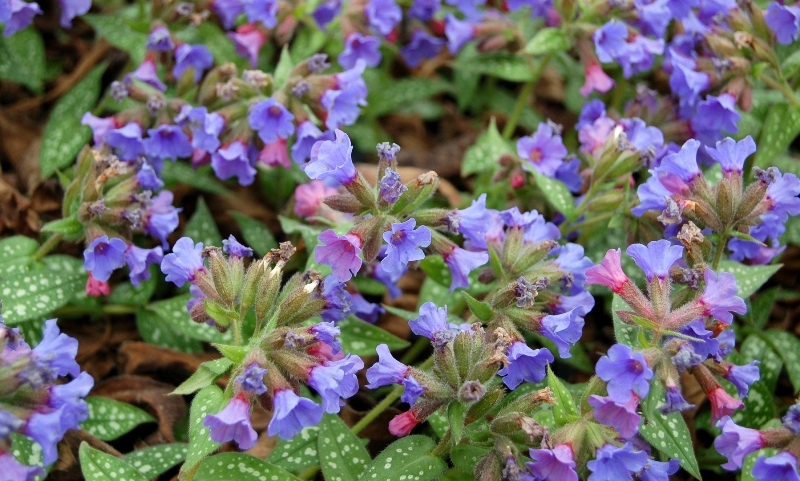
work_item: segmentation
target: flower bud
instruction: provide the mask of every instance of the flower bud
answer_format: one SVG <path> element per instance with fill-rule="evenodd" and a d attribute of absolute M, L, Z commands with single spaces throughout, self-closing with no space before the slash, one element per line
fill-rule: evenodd
<path fill-rule="evenodd" d="M 416 179 L 406 184 L 408 190 L 402 194 L 391 210 L 391 214 L 398 214 L 404 212 L 412 212 L 431 197 L 438 187 L 438 176 L 435 172 L 431 171 L 419 175 Z"/>
<path fill-rule="evenodd" d="M 361 212 L 365 209 L 355 196 L 348 194 L 336 194 L 324 198 L 323 202 L 334 210 L 345 213 L 356 214 Z"/>
<path fill-rule="evenodd" d="M 257 322 L 261 322 L 276 305 L 276 300 L 282 281 L 282 267 L 276 266 L 270 271 L 264 273 L 258 281 L 257 290 L 257 295 L 255 299 L 255 309 Z"/>
<path fill-rule="evenodd" d="M 224 303 L 229 306 L 233 304 L 238 294 L 235 288 L 231 271 L 227 261 L 224 257 L 220 248 L 216 247 L 207 247 L 202 254 L 209 259 L 209 267 L 216 290 Z"/>
<path fill-rule="evenodd" d="M 463 404 L 471 404 L 480 401 L 486 393 L 486 388 L 480 382 L 472 380 L 473 381 L 468 381 L 463 384 L 458 393 L 458 400 Z"/>
<path fill-rule="evenodd" d="M 240 302 L 240 309 L 242 313 L 246 312 L 252 307 L 255 302 L 259 284 L 261 279 L 265 274 L 267 270 L 267 263 L 262 259 L 252 263 L 247 270 L 244 277 Z"/>

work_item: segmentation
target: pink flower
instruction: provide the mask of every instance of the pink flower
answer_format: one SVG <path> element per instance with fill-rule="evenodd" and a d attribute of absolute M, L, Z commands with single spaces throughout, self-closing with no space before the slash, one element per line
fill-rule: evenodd
<path fill-rule="evenodd" d="M 389 422 L 389 429 L 390 433 L 396 436 L 401 437 L 408 435 L 420 422 L 416 417 L 413 411 L 407 411 L 396 416 Z"/>
<path fill-rule="evenodd" d="M 107 281 L 102 281 L 95 279 L 90 271 L 89 273 L 86 286 L 86 295 L 94 297 L 107 296 L 110 294 L 110 289 L 109 285 Z"/>
<path fill-rule="evenodd" d="M 337 194 L 337 189 L 326 186 L 324 182 L 319 180 L 314 180 L 307 184 L 299 185 L 295 191 L 295 201 L 294 212 L 301 217 L 312 217 L 318 215 L 320 207 L 324 198 Z"/>
<path fill-rule="evenodd" d="M 712 407 L 712 418 L 716 420 L 720 419 L 724 416 L 731 416 L 736 410 L 745 407 L 742 401 L 733 397 L 729 394 L 720 385 L 707 393 L 710 402 Z"/>
<path fill-rule="evenodd" d="M 621 268 L 621 249 L 609 249 L 600 264 L 587 270 L 585 285 L 598 284 L 608 286 L 614 292 L 618 294 L 622 292 L 624 285 L 630 281 Z"/>
<path fill-rule="evenodd" d="M 291 162 L 289 158 L 286 139 L 277 138 L 279 139 L 267 145 L 262 149 L 258 156 L 258 162 L 271 167 L 281 166 L 285 168 L 291 168 Z"/>
<path fill-rule="evenodd" d="M 594 91 L 604 93 L 611 89 L 616 84 L 603 70 L 599 63 L 592 62 L 585 69 L 585 84 L 581 87 L 580 92 L 582 96 L 587 97 Z"/>

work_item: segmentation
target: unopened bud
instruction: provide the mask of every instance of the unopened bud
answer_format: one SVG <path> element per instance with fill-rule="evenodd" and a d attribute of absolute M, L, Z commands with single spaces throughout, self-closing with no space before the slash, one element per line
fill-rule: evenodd
<path fill-rule="evenodd" d="M 431 171 L 419 175 L 416 179 L 407 184 L 408 190 L 402 194 L 393 207 L 390 213 L 397 214 L 404 212 L 412 212 L 416 209 L 431 197 L 438 187 L 439 180 L 438 176 L 435 172 Z"/>
<path fill-rule="evenodd" d="M 473 403 L 481 400 L 486 392 L 486 388 L 478 381 L 468 381 L 464 383 L 459 391 L 458 396 L 459 402 L 466 404 Z"/>
<path fill-rule="evenodd" d="M 323 199 L 324 203 L 336 211 L 351 214 L 357 214 L 363 211 L 365 209 L 355 196 L 348 194 L 334 194 Z"/>

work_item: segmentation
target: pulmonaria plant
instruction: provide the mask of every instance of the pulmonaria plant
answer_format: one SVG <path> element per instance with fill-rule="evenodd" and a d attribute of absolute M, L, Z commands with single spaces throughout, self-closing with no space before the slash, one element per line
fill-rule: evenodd
<path fill-rule="evenodd" d="M 55 319 L 45 321 L 42 341 L 33 348 L 25 341 L 17 328 L 8 328 L 0 318 L 0 464 L 3 468 L 3 476 L 8 479 L 31 480 L 36 476 L 46 474 L 41 467 L 24 465 L 13 456 L 12 433 L 24 434 L 40 445 L 44 465 L 50 465 L 58 459 L 57 446 L 68 430 L 77 428 L 89 415 L 88 407 L 84 399 L 94 385 L 94 380 L 88 373 L 82 372 L 75 358 L 78 348 L 78 341 L 60 332 Z"/>
<path fill-rule="evenodd" d="M 323 291 L 323 279 L 314 271 L 296 274 L 283 284 L 283 269 L 296 249 L 289 243 L 283 243 L 262 259 L 254 260 L 245 268 L 245 261 L 254 254 L 232 236 L 223 242 L 223 248 L 206 247 L 186 237 L 177 240 L 172 252 L 164 257 L 161 266 L 167 280 L 181 286 L 188 282 L 193 296 L 186 305 L 193 321 L 212 324 L 222 331 L 233 328 L 235 346 L 217 346 L 228 360 L 225 371 L 231 373 L 226 393 L 229 402 L 219 413 L 206 415 L 204 422 L 215 442 L 235 441 L 242 451 L 255 445 L 257 436 L 250 419 L 251 408 L 257 404 L 273 412 L 267 430 L 268 435 L 290 440 L 305 427 L 319 424 L 324 412 L 339 413 L 341 402 L 358 392 L 358 384 L 355 375 L 364 366 L 360 358 L 343 352 L 338 337 L 341 330 L 331 322 L 322 321 L 309 325 L 307 321 L 323 314 L 330 304 Z M 300 382 L 313 389 L 322 397 L 322 405 L 299 394 Z M 254 315 L 255 325 L 249 325 L 245 320 Z"/>

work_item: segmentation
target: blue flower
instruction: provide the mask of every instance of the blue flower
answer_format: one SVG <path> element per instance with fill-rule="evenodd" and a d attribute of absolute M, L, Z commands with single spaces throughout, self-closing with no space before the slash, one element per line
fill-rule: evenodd
<path fill-rule="evenodd" d="M 617 402 L 626 402 L 634 392 L 640 398 L 646 398 L 650 387 L 649 381 L 653 378 L 654 374 L 648 365 L 646 360 L 642 354 L 634 351 L 629 347 L 623 344 L 615 344 L 608 350 L 608 354 L 600 358 L 596 367 L 597 376 L 608 383 L 607 388 L 609 396 Z"/>
<path fill-rule="evenodd" d="M 161 270 L 166 276 L 166 281 L 175 283 L 179 288 L 187 282 L 192 282 L 199 271 L 204 270 L 203 259 L 201 255 L 203 251 L 203 243 L 198 243 L 195 245 L 191 238 L 186 237 L 182 237 L 175 243 L 172 253 L 166 255 L 162 261 L 161 266 Z"/>
<path fill-rule="evenodd" d="M 121 267 L 125 264 L 125 253 L 127 246 L 123 240 L 118 238 L 109 238 L 106 234 L 94 239 L 84 251 L 84 267 L 87 271 L 91 272 L 94 278 L 101 281 L 107 281 L 114 270 Z"/>
<path fill-rule="evenodd" d="M 392 223 L 391 230 L 383 233 L 383 238 L 387 243 L 386 255 L 381 263 L 386 271 L 396 273 L 402 271 L 409 262 L 421 260 L 426 258 L 421 248 L 428 247 L 431 243 L 431 233 L 428 227 L 424 226 L 414 229 L 416 222 L 415 218 L 411 218 L 402 223 Z"/>
<path fill-rule="evenodd" d="M 322 399 L 322 406 L 325 412 L 334 414 L 339 412 L 342 403 L 339 398 L 349 398 L 357 392 L 359 387 L 356 373 L 365 366 L 359 356 L 348 355 L 341 359 L 333 361 L 327 361 L 311 369 L 307 384 L 318 392 Z"/>
<path fill-rule="evenodd" d="M 597 450 L 596 455 L 596 459 L 588 462 L 587 466 L 592 473 L 589 477 L 587 481 L 629 481 L 633 479 L 631 474 L 636 473 L 643 469 L 648 461 L 648 454 L 642 451 L 634 451 L 633 445 L 627 441 L 623 446 L 619 447 L 609 444 L 607 444 Z"/>
<path fill-rule="evenodd" d="M 269 144 L 279 139 L 286 139 L 294 133 L 294 115 L 290 112 L 279 102 L 274 98 L 269 98 L 255 105 L 250 109 L 249 118 L 250 126 L 257 131 L 259 136 L 265 144 Z"/>
<path fill-rule="evenodd" d="M 276 435 L 285 440 L 290 440 L 305 427 L 317 425 L 321 420 L 323 415 L 323 411 L 321 407 L 309 399 L 299 396 L 290 389 L 283 389 L 276 392 L 273 399 L 274 410 L 273 411 L 273 416 L 268 426 L 268 435 L 272 436 Z"/>
<path fill-rule="evenodd" d="M 548 364 L 554 361 L 554 357 L 548 350 L 543 348 L 534 350 L 527 346 L 524 342 L 516 341 L 508 348 L 507 357 L 510 364 L 498 371 L 498 375 L 502 376 L 506 386 L 513 390 L 523 382 L 539 382 L 543 380 L 546 374 L 546 368 Z"/>
<path fill-rule="evenodd" d="M 218 443 L 222 443 L 230 441 L 235 441 L 238 445 L 240 450 L 246 450 L 252 448 L 255 444 L 257 440 L 257 434 L 253 428 L 250 417 L 251 406 L 242 392 L 232 398 L 226 407 L 221 411 L 214 415 L 206 415 L 204 419 L 203 425 L 209 428 L 210 439 Z"/>

